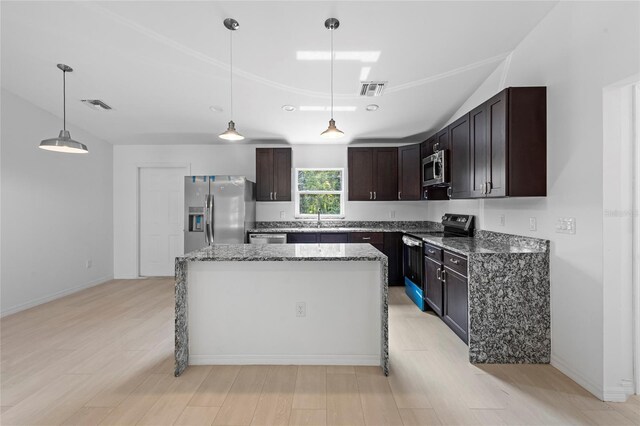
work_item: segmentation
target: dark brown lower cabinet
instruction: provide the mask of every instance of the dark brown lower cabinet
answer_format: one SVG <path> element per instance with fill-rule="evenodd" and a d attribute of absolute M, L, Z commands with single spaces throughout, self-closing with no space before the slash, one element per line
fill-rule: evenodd
<path fill-rule="evenodd" d="M 349 243 L 349 237 L 348 233 L 318 233 L 318 243 Z"/>
<path fill-rule="evenodd" d="M 388 281 L 389 285 L 396 286 L 404 285 L 402 270 L 402 257 L 403 253 L 402 240 L 402 233 L 396 232 L 386 232 L 383 237 L 383 249 L 381 250 L 388 258 Z"/>
<path fill-rule="evenodd" d="M 443 321 L 466 343 L 468 343 L 468 285 L 467 278 L 445 265 L 444 270 L 444 312 Z"/>
<path fill-rule="evenodd" d="M 441 279 L 442 264 L 436 260 L 425 256 L 424 259 L 424 278 L 423 283 L 424 287 L 425 301 L 428 305 L 438 316 L 442 317 L 444 312 L 444 292 L 443 283 Z"/>
<path fill-rule="evenodd" d="M 303 232 L 305 233 L 287 233 L 287 243 L 299 244 L 302 243 L 316 243 L 318 242 L 317 238 L 318 234 L 316 233 L 309 233 Z"/>

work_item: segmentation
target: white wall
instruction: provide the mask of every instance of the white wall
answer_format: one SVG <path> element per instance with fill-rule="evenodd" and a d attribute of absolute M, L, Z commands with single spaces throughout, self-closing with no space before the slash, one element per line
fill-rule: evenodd
<path fill-rule="evenodd" d="M 186 165 L 192 175 L 209 174 L 222 174 L 243 175 L 255 181 L 255 145 L 210 145 L 154 146 L 148 145 L 126 146 L 114 146 L 114 273 L 116 278 L 134 278 L 138 276 L 137 255 L 137 185 L 138 167 L 146 165 Z M 421 201 L 407 202 L 347 202 L 345 206 L 346 220 L 424 220 L 426 202 Z M 292 167 L 335 167 L 347 169 L 347 145 L 294 145 L 292 149 Z M 257 221 L 294 220 L 294 202 L 263 202 L 257 204 Z"/>
<path fill-rule="evenodd" d="M 5 315 L 110 279 L 113 274 L 112 146 L 70 125 L 72 137 L 86 144 L 91 152 L 87 155 L 63 154 L 41 150 L 38 146 L 40 140 L 56 136 L 61 128 L 63 120 L 2 89 L 1 132 L 1 313 Z M 90 268 L 85 267 L 88 260 L 93 261 Z"/>
<path fill-rule="evenodd" d="M 639 3 L 589 2 L 564 2 L 557 5 L 465 103 L 451 121 L 507 86 L 547 85 L 548 127 L 548 197 L 542 198 L 487 200 L 475 202 L 480 225 L 484 229 L 551 239 L 552 363 L 594 394 L 609 399 L 622 399 L 619 386 L 623 377 L 604 380 L 603 242 L 603 88 L 638 73 L 639 55 Z M 428 203 L 428 219 L 435 220 L 444 210 L 459 211 L 460 201 Z M 575 217 L 578 232 L 574 236 L 555 233 L 555 221 L 560 217 Z M 537 217 L 538 232 L 530 232 L 528 225 L 530 216 Z M 506 215 L 505 227 L 499 225 L 500 214 Z"/>

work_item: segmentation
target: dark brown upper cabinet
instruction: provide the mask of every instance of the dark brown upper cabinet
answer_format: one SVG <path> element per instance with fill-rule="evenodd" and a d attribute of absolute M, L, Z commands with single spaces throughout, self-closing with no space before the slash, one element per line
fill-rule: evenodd
<path fill-rule="evenodd" d="M 458 119 L 448 126 L 449 130 L 449 141 L 450 187 L 450 194 L 451 198 L 468 198 L 471 196 L 470 185 L 470 166 L 471 162 L 470 157 L 471 153 L 469 123 L 469 113 Z"/>
<path fill-rule="evenodd" d="M 513 87 L 504 90 L 453 123 L 449 127 L 449 141 L 451 152 L 451 198 L 519 197 L 528 196 L 546 196 L 546 87 Z"/>
<path fill-rule="evenodd" d="M 256 148 L 256 201 L 291 201 L 291 164 L 292 152 L 291 148 Z"/>
<path fill-rule="evenodd" d="M 443 150 L 449 149 L 449 128 L 447 127 L 438 132 L 435 137 L 434 146 L 433 144 L 432 150 L 433 152 Z"/>
<path fill-rule="evenodd" d="M 351 201 L 382 201 L 397 200 L 398 180 L 398 149 L 394 147 L 385 147 L 383 148 L 348 148 L 348 168 L 349 180 L 348 187 L 349 193 L 347 198 Z"/>
<path fill-rule="evenodd" d="M 398 147 L 398 200 L 421 200 L 421 145 L 419 144 L 409 145 Z"/>

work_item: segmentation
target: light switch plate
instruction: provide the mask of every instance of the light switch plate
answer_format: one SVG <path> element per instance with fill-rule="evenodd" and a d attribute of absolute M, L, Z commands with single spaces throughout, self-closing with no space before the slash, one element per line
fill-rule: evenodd
<path fill-rule="evenodd" d="M 505 215 L 503 214 L 499 216 L 499 225 L 501 226 L 505 226 L 506 220 Z"/>
<path fill-rule="evenodd" d="M 575 218 L 571 217 L 566 217 L 564 218 L 558 218 L 556 225 L 556 233 L 572 234 L 576 234 L 576 223 Z"/>
<path fill-rule="evenodd" d="M 537 221 L 536 217 L 530 217 L 529 220 L 529 230 L 532 231 L 537 231 Z"/>
<path fill-rule="evenodd" d="M 391 210 L 389 214 L 390 219 L 394 219 L 396 215 L 396 214 L 395 210 Z"/>
<path fill-rule="evenodd" d="M 284 219 L 285 217 L 285 211 L 280 211 L 280 219 Z"/>

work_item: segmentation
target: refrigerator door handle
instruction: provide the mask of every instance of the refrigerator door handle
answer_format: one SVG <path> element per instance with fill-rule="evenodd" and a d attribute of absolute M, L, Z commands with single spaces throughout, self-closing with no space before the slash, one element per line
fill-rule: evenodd
<path fill-rule="evenodd" d="M 204 211 L 204 228 L 205 245 L 209 246 L 209 238 L 208 217 L 208 211 L 209 203 L 208 196 L 209 195 L 205 196 Z"/>
<path fill-rule="evenodd" d="M 214 236 L 215 238 L 214 228 L 215 214 L 214 216 L 215 199 L 213 194 L 209 195 L 210 199 L 209 216 L 208 220 L 209 224 L 210 241 L 210 245 L 214 243 Z"/>

